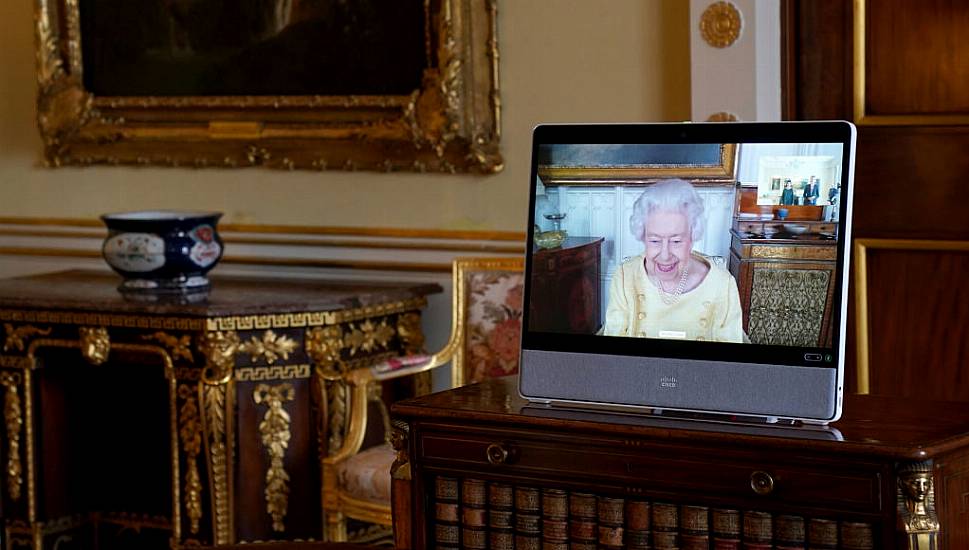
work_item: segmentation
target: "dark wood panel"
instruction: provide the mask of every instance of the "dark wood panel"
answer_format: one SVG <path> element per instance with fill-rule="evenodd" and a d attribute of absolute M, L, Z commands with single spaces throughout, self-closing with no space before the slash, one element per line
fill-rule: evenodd
<path fill-rule="evenodd" d="M 870 366 L 874 371 L 871 382 L 871 392 L 911 397 L 953 400 L 969 400 L 969 374 L 964 368 L 969 352 L 969 325 L 963 321 L 969 309 L 969 289 L 965 284 L 969 270 L 969 252 L 869 249 L 867 256 L 868 277 Z"/>
<path fill-rule="evenodd" d="M 782 103 L 789 110 L 785 119 L 800 120 L 816 120 L 850 118 L 852 103 L 851 54 L 852 50 L 851 33 L 851 1 L 811 1 L 789 0 L 784 4 L 785 18 L 781 20 L 784 25 L 782 43 L 793 50 L 783 54 L 782 61 L 795 66 L 782 68 L 787 77 Z"/>
<path fill-rule="evenodd" d="M 969 217 L 966 213 L 969 196 L 969 182 L 966 177 L 969 172 L 969 127 L 931 128 L 883 128 L 863 127 L 859 129 L 854 203 L 854 236 L 859 237 L 889 237 L 947 239 L 969 239 Z"/>
<path fill-rule="evenodd" d="M 969 126 L 863 126 L 858 127 L 854 203 L 853 237 L 869 238 L 969 240 L 969 217 L 966 213 L 966 176 L 969 172 Z M 966 44 L 947 46 L 965 27 L 969 11 L 942 0 L 926 2 L 867 2 L 868 114 L 926 114 L 969 103 L 969 78 L 961 74 L 969 67 L 947 70 L 955 55 L 969 56 Z M 853 119 L 853 13 L 851 1 L 785 0 L 782 20 L 783 68 L 785 76 L 782 101 L 787 119 Z M 871 307 L 888 315 L 905 315 L 907 311 L 920 312 L 921 331 L 906 333 L 895 327 L 893 347 L 884 342 L 870 350 L 872 390 L 889 393 L 908 392 L 910 388 L 895 388 L 897 382 L 908 384 L 926 370 L 934 371 L 932 385 L 945 378 L 947 384 L 959 378 L 958 368 L 949 363 L 930 362 L 958 356 L 960 348 L 955 340 L 941 337 L 963 322 L 965 313 L 954 311 L 948 316 L 924 314 L 920 291 L 935 296 L 946 296 L 956 278 L 943 281 L 928 269 L 924 278 L 903 279 L 886 261 L 868 270 L 873 277 L 882 277 L 868 297 Z M 849 391 L 856 391 L 854 286 L 849 288 L 846 385 Z M 934 345 L 950 347 L 921 354 L 922 360 L 898 363 L 898 350 L 918 355 L 931 338 L 938 338 Z M 950 388 L 923 387 L 923 392 L 950 392 Z M 920 66 L 891 76 L 907 64 Z M 948 17 L 952 9 L 962 13 Z"/>
<path fill-rule="evenodd" d="M 969 109 L 969 42 L 965 38 L 965 29 L 969 27 L 969 10 L 964 3 L 950 0 L 924 0 L 914 3 L 909 0 L 868 0 L 865 14 L 866 54 L 866 112 L 875 115 L 966 113 Z"/>

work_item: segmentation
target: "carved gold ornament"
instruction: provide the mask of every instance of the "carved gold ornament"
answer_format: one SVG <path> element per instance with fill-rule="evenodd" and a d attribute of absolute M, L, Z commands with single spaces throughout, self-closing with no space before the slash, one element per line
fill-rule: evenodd
<path fill-rule="evenodd" d="M 306 354 L 310 356 L 323 375 L 331 377 L 337 374 L 334 370 L 335 365 L 340 359 L 343 346 L 343 333 L 341 327 L 335 326 L 315 327 L 306 331 L 305 339 Z"/>
<path fill-rule="evenodd" d="M 186 513 L 190 521 L 190 532 L 198 535 L 200 519 L 202 515 L 201 484 L 200 475 L 197 462 L 197 458 L 201 451 L 202 441 L 202 430 L 196 393 L 189 385 L 183 384 L 178 387 L 178 397 L 184 401 L 179 410 L 179 435 L 185 455 L 187 467 L 184 484 Z"/>
<path fill-rule="evenodd" d="M 235 362 L 235 357 L 240 345 L 240 341 L 236 331 L 213 331 L 204 333 L 199 343 L 199 350 L 206 359 L 206 368 L 202 379 L 208 384 L 224 384 L 231 376 L 232 368 Z"/>
<path fill-rule="evenodd" d="M 4 407 L 4 418 L 7 440 L 7 460 L 6 469 L 8 494 L 11 500 L 16 501 L 21 498 L 21 489 L 23 482 L 23 473 L 20 455 L 20 434 L 24 422 L 21 401 L 17 390 L 23 377 L 18 373 L 6 373 L 0 373 L 0 384 L 5 388 Z"/>
<path fill-rule="evenodd" d="M 45 330 L 30 325 L 26 325 L 14 328 L 9 322 L 4 324 L 6 335 L 2 351 L 6 352 L 12 349 L 23 352 L 26 346 L 26 339 L 35 335 L 49 335 L 52 329 L 48 328 Z"/>
<path fill-rule="evenodd" d="M 263 333 L 261 340 L 253 335 L 248 342 L 240 344 L 239 351 L 250 355 L 251 360 L 255 362 L 263 357 L 267 363 L 271 364 L 281 357 L 285 360 L 289 358 L 289 354 L 293 352 L 298 346 L 296 341 L 284 335 L 278 337 L 272 330 L 268 330 Z"/>
<path fill-rule="evenodd" d="M 103 327 L 80 327 L 79 332 L 81 347 L 81 352 L 84 358 L 90 363 L 94 365 L 101 365 L 106 361 L 110 351 L 110 339 L 107 329 Z"/>
<path fill-rule="evenodd" d="M 898 490 L 898 518 L 905 533 L 910 536 L 921 534 L 937 535 L 940 525 L 936 513 L 932 471 L 933 465 L 932 461 L 905 463 L 899 467 L 897 476 Z"/>
<path fill-rule="evenodd" d="M 142 338 L 146 340 L 153 340 L 161 343 L 168 348 L 172 356 L 177 358 L 181 358 L 190 363 L 194 363 L 194 358 L 191 352 L 191 335 L 184 335 L 177 337 L 160 331 L 150 335 L 143 335 Z"/>
<path fill-rule="evenodd" d="M 345 344 L 349 348 L 351 357 L 359 351 L 370 352 L 378 348 L 385 348 L 396 333 L 396 330 L 388 325 L 386 319 L 382 320 L 380 324 L 376 324 L 368 318 L 356 327 L 352 324 L 348 324 L 348 332 L 344 339 Z"/>
<path fill-rule="evenodd" d="M 720 1 L 712 4 L 705 9 L 700 18 L 700 29 L 702 38 L 712 47 L 725 48 L 733 44 L 740 36 L 742 28 L 742 18 L 740 12 L 731 2 Z"/>
<path fill-rule="evenodd" d="M 412 354 L 419 353 L 423 351 L 425 339 L 421 327 L 421 314 L 414 312 L 400 314 L 397 321 L 397 333 L 406 354 Z"/>
<path fill-rule="evenodd" d="M 259 425 L 262 441 L 270 457 L 270 465 L 266 475 L 265 495 L 268 512 L 272 518 L 273 531 L 281 532 L 285 530 L 284 520 L 288 510 L 289 477 L 284 468 L 285 453 L 291 438 L 290 425 L 290 415 L 284 410 L 284 403 L 295 399 L 295 391 L 292 384 L 286 383 L 277 385 L 259 384 L 252 395 L 256 404 L 266 404 L 267 411 Z"/>

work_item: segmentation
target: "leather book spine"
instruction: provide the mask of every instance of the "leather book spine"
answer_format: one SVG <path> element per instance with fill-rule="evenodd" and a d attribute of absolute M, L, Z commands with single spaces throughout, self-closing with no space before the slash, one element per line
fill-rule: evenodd
<path fill-rule="evenodd" d="M 677 505 L 668 503 L 653 502 L 652 507 L 652 524 L 653 548 L 656 550 L 670 550 L 679 548 L 679 509 Z"/>
<path fill-rule="evenodd" d="M 809 547 L 813 550 L 832 550 L 838 548 L 838 526 L 836 520 L 813 518 L 809 520 L 808 529 L 808 539 Z"/>
<path fill-rule="evenodd" d="M 597 499 L 597 511 L 599 543 L 601 549 L 615 549 L 624 547 L 624 518 L 625 499 L 600 496 Z"/>
<path fill-rule="evenodd" d="M 709 508 L 702 506 L 681 505 L 680 510 L 680 546 L 681 550 L 709 550 L 710 545 L 709 524 Z"/>
<path fill-rule="evenodd" d="M 597 511 L 596 496 L 590 493 L 572 492 L 569 496 L 569 530 L 571 550 L 597 550 L 598 546 L 597 525 Z"/>
<path fill-rule="evenodd" d="M 569 526 L 568 521 L 569 507 L 567 490 L 544 488 L 542 492 L 542 534 L 543 550 L 569 550 Z"/>
<path fill-rule="evenodd" d="M 457 550 L 461 545 L 459 510 L 459 482 L 456 478 L 441 476 L 434 478 L 435 510 L 434 535 L 435 548 L 439 550 Z"/>
<path fill-rule="evenodd" d="M 539 489 L 532 487 L 515 487 L 514 493 L 515 509 L 515 550 L 541 550 L 541 502 Z"/>
<path fill-rule="evenodd" d="M 627 500 L 625 509 L 626 523 L 626 529 L 625 533 L 626 543 L 626 548 L 630 550 L 644 550 L 651 549 L 651 506 L 649 502 L 641 500 Z"/>
<path fill-rule="evenodd" d="M 514 494 L 512 485 L 496 483 L 489 483 L 488 488 L 488 532 L 489 546 L 491 550 L 515 550 L 514 533 Z"/>
<path fill-rule="evenodd" d="M 851 522 L 840 522 L 841 544 L 842 550 L 874 550 L 874 545 L 873 532 L 872 525 L 867 523 Z"/>
<path fill-rule="evenodd" d="M 488 546 L 487 527 L 487 487 L 485 481 L 471 478 L 462 479 L 461 488 L 461 538 L 464 548 L 470 550 L 486 550 Z"/>
<path fill-rule="evenodd" d="M 777 515 L 774 520 L 774 541 L 777 549 L 786 550 L 804 550 L 806 543 L 806 535 L 804 518 L 800 516 L 790 515 Z"/>
<path fill-rule="evenodd" d="M 762 548 L 771 549 L 773 542 L 773 519 L 771 514 L 767 512 L 753 511 L 745 511 L 743 514 L 743 532 L 742 539 L 744 543 L 744 548 L 748 548 L 752 550 L 759 550 Z"/>
<path fill-rule="evenodd" d="M 711 512 L 711 522 L 712 542 L 715 550 L 730 550 L 739 549 L 741 545 L 741 515 L 739 510 L 733 509 L 714 508 Z"/>

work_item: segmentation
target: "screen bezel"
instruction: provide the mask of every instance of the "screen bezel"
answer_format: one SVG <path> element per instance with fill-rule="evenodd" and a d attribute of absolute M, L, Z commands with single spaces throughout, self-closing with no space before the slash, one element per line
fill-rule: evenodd
<path fill-rule="evenodd" d="M 601 355 L 617 355 L 637 357 L 689 359 L 705 361 L 723 361 L 816 368 L 840 369 L 843 376 L 846 303 L 847 252 L 850 235 L 851 197 L 853 185 L 853 162 L 854 126 L 843 121 L 772 123 L 674 123 L 628 124 L 544 124 L 536 126 L 533 130 L 529 201 L 529 215 L 526 262 L 522 327 L 522 349 Z M 531 331 L 530 327 L 531 279 L 534 242 L 536 187 L 539 146 L 551 144 L 628 144 L 761 143 L 842 143 L 841 195 L 834 290 L 832 301 L 832 348 L 822 347 L 724 343 Z M 807 353 L 820 353 L 825 360 L 815 362 L 804 359 Z"/>

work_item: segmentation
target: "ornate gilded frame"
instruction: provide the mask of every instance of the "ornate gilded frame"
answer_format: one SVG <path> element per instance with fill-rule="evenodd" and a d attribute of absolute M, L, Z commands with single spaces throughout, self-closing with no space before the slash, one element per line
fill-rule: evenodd
<path fill-rule="evenodd" d="M 702 185 L 734 185 L 736 177 L 737 144 L 720 144 L 720 161 L 715 164 L 653 164 L 610 166 L 567 166 L 539 165 L 538 174 L 544 185 L 608 185 L 644 183 L 666 178 L 683 178 Z"/>
<path fill-rule="evenodd" d="M 44 158 L 47 166 L 110 164 L 241 167 L 260 166 L 273 168 L 495 173 L 504 167 L 499 149 L 501 104 L 499 92 L 497 32 L 497 0 L 424 0 L 427 63 L 420 88 L 407 95 L 332 96 L 189 96 L 99 97 L 86 90 L 83 84 L 79 0 L 35 0 L 35 21 L 38 92 L 38 123 L 44 146 Z"/>

